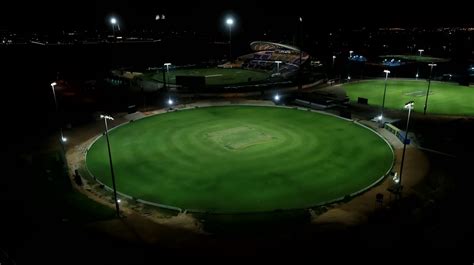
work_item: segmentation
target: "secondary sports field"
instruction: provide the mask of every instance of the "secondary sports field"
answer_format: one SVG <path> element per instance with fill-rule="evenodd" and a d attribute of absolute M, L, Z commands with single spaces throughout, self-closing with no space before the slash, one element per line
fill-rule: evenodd
<path fill-rule="evenodd" d="M 461 86 L 454 83 L 432 81 L 428 98 L 428 105 L 427 112 L 435 114 L 460 115 L 474 115 L 474 87 Z M 415 111 L 419 112 L 423 112 L 428 85 L 428 81 L 424 80 L 416 80 L 388 79 L 385 101 L 385 107 L 395 109 L 403 109 L 404 104 L 411 100 L 415 100 Z M 343 87 L 351 100 L 357 101 L 358 97 L 367 98 L 370 105 L 375 105 L 382 106 L 384 87 L 384 79 L 379 80 L 370 80 L 345 84 Z"/>
<path fill-rule="evenodd" d="M 182 208 L 224 213 L 233 212 L 255 212 L 309 207 L 342 197 L 361 190 L 376 182 L 391 169 L 393 158 L 392 150 L 384 140 L 370 130 L 352 122 L 324 114 L 287 108 L 247 106 L 223 106 L 200 108 L 166 113 L 142 119 L 117 128 L 110 132 L 112 155 L 118 190 L 133 197 Z M 86 163 L 91 173 L 107 185 L 112 186 L 105 137 L 100 137 L 91 147 L 87 154 Z"/>
<path fill-rule="evenodd" d="M 167 83 L 174 84 L 176 83 L 176 76 L 204 76 L 206 80 L 206 85 L 228 85 L 245 83 L 249 82 L 257 82 L 262 81 L 270 77 L 270 73 L 262 71 L 252 70 L 237 68 L 194 68 L 190 69 L 170 69 L 166 74 Z M 163 72 L 157 72 L 159 73 L 148 74 L 148 77 L 154 80 L 159 82 L 163 82 Z"/>

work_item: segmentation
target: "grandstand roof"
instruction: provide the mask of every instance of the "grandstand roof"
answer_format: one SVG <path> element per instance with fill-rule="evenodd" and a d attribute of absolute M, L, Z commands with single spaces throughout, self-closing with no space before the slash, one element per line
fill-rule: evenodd
<path fill-rule="evenodd" d="M 284 44 L 270 42 L 262 41 L 255 41 L 249 44 L 252 50 L 256 51 L 275 50 L 289 50 L 298 52 L 301 50 L 300 49 L 294 46 L 292 46 Z"/>

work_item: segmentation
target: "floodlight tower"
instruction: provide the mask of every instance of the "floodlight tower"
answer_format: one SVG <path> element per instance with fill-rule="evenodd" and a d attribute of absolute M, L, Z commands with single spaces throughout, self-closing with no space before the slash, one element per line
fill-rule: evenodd
<path fill-rule="evenodd" d="M 419 61 L 417 65 L 416 81 L 417 79 L 418 81 L 419 73 Z M 421 54 L 419 54 L 420 58 L 422 56 L 422 52 L 424 52 L 424 49 L 420 49 L 417 51 Z"/>
<path fill-rule="evenodd" d="M 406 109 L 408 109 L 408 113 L 406 126 L 405 130 L 404 145 L 401 162 L 400 170 L 400 174 L 398 179 L 398 183 L 399 187 L 402 187 L 402 177 L 404 162 L 406 147 L 406 145 L 408 137 L 409 126 L 411 111 L 414 107 L 414 101 L 409 101 L 411 102 L 407 102 L 404 107 Z"/>
<path fill-rule="evenodd" d="M 229 17 L 226 19 L 226 23 L 229 29 L 229 61 L 232 61 L 232 48 L 231 39 L 232 27 L 234 23 L 234 19 L 231 17 Z"/>
<path fill-rule="evenodd" d="M 437 66 L 437 64 L 431 63 L 427 65 L 430 66 L 430 72 L 428 84 L 428 88 L 427 89 L 425 102 L 424 109 L 424 115 L 426 115 L 427 106 L 428 102 L 428 99 L 430 87 L 432 75 L 433 67 Z"/>
<path fill-rule="evenodd" d="M 100 118 L 104 120 L 105 130 L 106 139 L 107 143 L 109 159 L 109 161 L 111 173 L 113 188 L 114 198 L 116 209 L 116 214 L 118 218 L 120 218 L 119 201 L 117 198 L 117 193 L 115 181 L 115 177 L 113 168 L 111 151 L 110 146 L 107 120 L 114 120 L 114 118 L 110 116 L 106 115 L 100 115 Z"/>
<path fill-rule="evenodd" d="M 382 105 L 381 114 L 379 118 L 379 121 L 383 124 L 384 107 L 386 94 L 387 82 L 388 76 L 390 72 L 389 70 L 384 70 L 385 76 L 386 74 L 385 79 L 384 91 Z"/>

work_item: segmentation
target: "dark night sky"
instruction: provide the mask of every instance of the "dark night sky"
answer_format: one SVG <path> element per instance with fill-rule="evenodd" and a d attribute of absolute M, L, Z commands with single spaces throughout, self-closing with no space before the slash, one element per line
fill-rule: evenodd
<path fill-rule="evenodd" d="M 238 15 L 240 23 L 265 27 L 275 25 L 285 24 L 296 16 L 303 15 L 308 24 L 316 27 L 347 26 L 406 26 L 453 25 L 474 25 L 474 18 L 466 1 L 457 0 L 439 4 L 434 1 L 410 1 L 406 0 L 392 1 L 341 1 L 329 0 L 325 1 L 297 0 L 284 2 L 281 0 L 267 1 L 230 0 L 226 1 L 153 1 L 149 2 L 128 0 L 84 1 L 73 0 L 69 1 L 48 2 L 42 1 L 14 1 L 10 3 L 3 3 L 0 12 L 0 29 L 43 30 L 48 30 L 76 28 L 101 29 L 108 26 L 105 19 L 109 14 L 115 14 L 120 17 L 124 28 L 142 28 L 157 23 L 154 19 L 155 14 L 163 12 L 168 15 L 168 21 L 179 27 L 200 30 L 215 30 L 218 26 L 219 22 L 226 13 L 232 12 Z"/>

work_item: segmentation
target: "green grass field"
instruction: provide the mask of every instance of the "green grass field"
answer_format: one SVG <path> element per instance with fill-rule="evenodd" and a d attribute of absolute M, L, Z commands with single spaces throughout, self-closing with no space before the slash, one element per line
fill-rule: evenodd
<path fill-rule="evenodd" d="M 433 82 L 432 80 L 428 100 L 428 105 L 427 112 L 435 114 L 460 115 L 474 115 L 474 87 L 459 86 L 453 83 L 441 82 Z M 423 112 L 428 84 L 427 80 L 406 80 L 388 79 L 385 101 L 385 107 L 395 109 L 403 109 L 404 104 L 411 100 L 415 100 L 415 111 L 419 112 Z M 382 106 L 384 87 L 384 79 L 379 80 L 372 80 L 357 82 L 346 84 L 343 87 L 351 100 L 356 101 L 358 97 L 367 98 L 370 105 L 375 105 Z"/>
<path fill-rule="evenodd" d="M 196 68 L 192 69 L 183 69 L 171 70 L 165 74 L 167 74 L 167 82 L 171 84 L 176 84 L 176 76 L 206 76 L 206 85 L 229 85 L 249 82 L 249 77 L 251 82 L 257 82 L 262 81 L 270 77 L 270 73 L 261 71 L 257 71 L 237 68 Z M 159 82 L 163 82 L 163 74 L 161 71 L 158 73 L 151 73 L 145 74 L 145 78 L 148 78 Z"/>
<path fill-rule="evenodd" d="M 331 200 L 342 197 L 365 188 L 375 182 L 391 168 L 393 157 L 392 151 L 385 141 L 370 130 L 348 121 L 322 114 L 306 111 L 273 107 L 225 106 L 184 110 L 153 116 L 127 124 L 110 132 L 110 140 L 118 190 L 134 197 L 187 209 L 198 209 L 213 212 L 251 212 L 310 207 Z M 87 155 L 87 165 L 92 174 L 108 185 L 112 185 L 105 139 L 102 137 L 92 145 Z"/>

